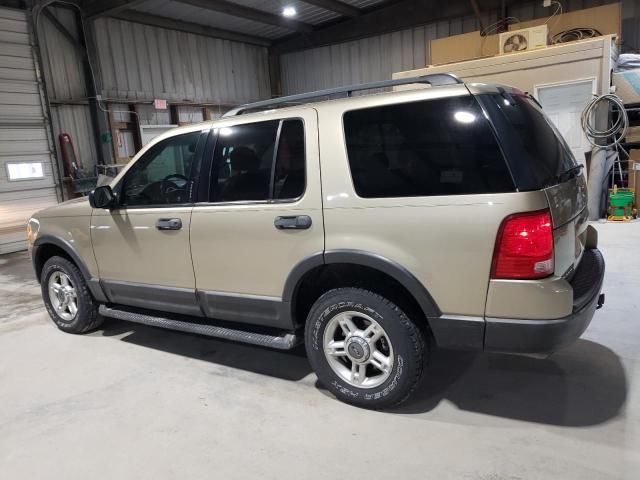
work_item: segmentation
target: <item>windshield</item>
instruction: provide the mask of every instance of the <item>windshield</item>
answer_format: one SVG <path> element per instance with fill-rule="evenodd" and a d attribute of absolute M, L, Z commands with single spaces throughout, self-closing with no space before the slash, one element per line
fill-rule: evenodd
<path fill-rule="evenodd" d="M 486 109 L 495 128 L 506 155 L 519 190 L 534 190 L 551 186 L 566 180 L 562 175 L 573 168 L 578 173 L 577 164 L 569 147 L 560 133 L 538 105 L 530 97 L 505 92 L 499 93 L 478 95 L 478 99 Z"/>

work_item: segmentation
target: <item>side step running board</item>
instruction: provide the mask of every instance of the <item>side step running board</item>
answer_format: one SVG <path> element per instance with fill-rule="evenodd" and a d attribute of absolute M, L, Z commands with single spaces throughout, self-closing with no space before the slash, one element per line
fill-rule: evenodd
<path fill-rule="evenodd" d="M 219 338 L 283 350 L 291 349 L 301 343 L 301 337 L 293 333 L 284 333 L 278 336 L 257 333 L 217 326 L 172 319 L 137 313 L 100 305 L 99 312 L 103 316 L 146 325 Z"/>

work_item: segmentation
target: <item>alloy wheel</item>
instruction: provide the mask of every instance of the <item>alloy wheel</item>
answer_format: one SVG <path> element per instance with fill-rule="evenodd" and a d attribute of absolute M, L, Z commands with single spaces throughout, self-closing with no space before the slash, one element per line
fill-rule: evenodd
<path fill-rule="evenodd" d="M 69 276 L 65 273 L 61 271 L 56 271 L 49 277 L 48 286 L 49 298 L 54 310 L 59 317 L 66 321 L 70 321 L 74 319 L 78 310 L 78 302 L 76 290 Z"/>
<path fill-rule="evenodd" d="M 380 324 L 370 316 L 357 311 L 347 311 L 336 314 L 328 323 L 324 335 L 323 348 L 327 361 L 332 369 L 342 380 L 355 387 L 362 388 L 374 388 L 385 382 L 389 377 L 393 368 L 393 347 L 387 334 Z"/>

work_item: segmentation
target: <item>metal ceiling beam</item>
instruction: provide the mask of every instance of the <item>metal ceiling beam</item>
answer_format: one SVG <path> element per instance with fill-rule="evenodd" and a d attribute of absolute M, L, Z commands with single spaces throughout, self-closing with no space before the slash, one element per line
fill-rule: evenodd
<path fill-rule="evenodd" d="M 313 31 L 313 26 L 309 24 L 287 18 L 260 10 L 241 5 L 225 0 L 175 0 L 181 3 L 186 4 L 200 8 L 254 21 L 260 23 L 271 25 L 302 33 L 309 33 Z"/>
<path fill-rule="evenodd" d="M 147 0 L 113 0 L 101 1 L 95 0 L 91 2 L 84 2 L 83 11 L 85 18 L 91 20 L 105 16 L 111 16 L 127 9 L 131 9 L 145 2 Z"/>
<path fill-rule="evenodd" d="M 296 35 L 280 40 L 275 41 L 270 51 L 274 54 L 281 54 L 321 46 L 345 42 L 428 24 L 447 19 L 470 15 L 473 11 L 468 1 L 451 1 L 444 3 L 437 0 L 402 0 L 362 14 L 356 18 L 352 18 L 329 26 L 316 28 L 315 32 L 305 35 Z M 498 9 L 500 5 L 500 0 L 482 0 L 481 5 L 484 10 Z"/>
<path fill-rule="evenodd" d="M 201 35 L 221 39 L 246 43 L 266 47 L 271 46 L 271 40 L 264 38 L 230 31 L 193 23 L 185 22 L 164 17 L 157 16 L 137 11 L 125 11 L 111 16 L 119 19 L 136 23 Z"/>
<path fill-rule="evenodd" d="M 45 7 L 42 11 L 42 13 L 52 24 L 70 43 L 82 57 L 86 57 L 86 51 L 84 47 L 68 29 L 60 21 L 55 15 L 53 15 L 49 9 Z"/>
<path fill-rule="evenodd" d="M 352 6 L 338 0 L 301 0 L 305 3 L 322 8 L 323 9 L 337 13 L 341 15 L 349 17 L 354 18 L 362 14 L 362 11 L 358 8 Z"/>

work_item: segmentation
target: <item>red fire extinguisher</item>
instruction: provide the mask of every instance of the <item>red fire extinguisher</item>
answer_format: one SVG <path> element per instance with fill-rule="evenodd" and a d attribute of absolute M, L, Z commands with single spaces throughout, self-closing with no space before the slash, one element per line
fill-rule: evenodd
<path fill-rule="evenodd" d="M 71 137 L 68 133 L 59 133 L 59 140 L 63 163 L 64 169 L 64 173 L 66 177 L 79 178 L 79 171 L 82 166 L 81 162 L 77 159 L 73 143 Z"/>

